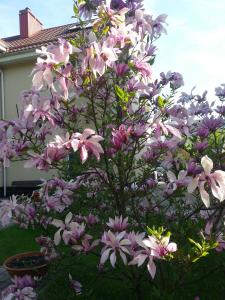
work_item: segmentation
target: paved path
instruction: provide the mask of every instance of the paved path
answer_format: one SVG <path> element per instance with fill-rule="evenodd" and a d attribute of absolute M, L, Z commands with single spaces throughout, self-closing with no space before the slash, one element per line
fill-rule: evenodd
<path fill-rule="evenodd" d="M 1 298 L 1 293 L 11 282 L 10 277 L 3 267 L 0 266 L 0 300 Z M 0 199 L 0 203 L 2 201 L 4 201 L 4 199 Z M 0 229 L 2 228 L 1 223 L 0 221 Z"/>
<path fill-rule="evenodd" d="M 10 277 L 3 267 L 0 267 L 0 300 L 1 298 L 1 293 L 11 282 Z"/>

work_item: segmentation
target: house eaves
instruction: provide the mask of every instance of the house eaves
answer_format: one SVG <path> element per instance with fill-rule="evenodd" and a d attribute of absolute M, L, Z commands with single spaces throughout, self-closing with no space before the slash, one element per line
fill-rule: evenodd
<path fill-rule="evenodd" d="M 22 62 L 35 60 L 36 56 L 37 58 L 37 54 L 34 48 L 31 50 L 20 52 L 8 52 L 0 53 L 0 65 L 2 65 L 18 63 Z"/>

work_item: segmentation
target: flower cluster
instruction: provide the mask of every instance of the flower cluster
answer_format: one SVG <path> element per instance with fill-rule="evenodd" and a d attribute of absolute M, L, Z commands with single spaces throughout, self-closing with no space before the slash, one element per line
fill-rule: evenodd
<path fill-rule="evenodd" d="M 7 289 L 2 292 L 2 299 L 7 300 L 12 300 L 16 299 L 25 300 L 35 300 L 37 299 L 37 295 L 34 289 L 36 288 L 36 283 L 31 276 L 27 275 L 26 275 L 22 277 L 16 277 L 11 281 L 13 282 Z"/>

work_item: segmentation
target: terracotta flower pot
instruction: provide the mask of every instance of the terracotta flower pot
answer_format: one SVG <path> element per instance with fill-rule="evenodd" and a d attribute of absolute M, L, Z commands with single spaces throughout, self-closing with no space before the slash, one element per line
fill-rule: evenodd
<path fill-rule="evenodd" d="M 23 277 L 21 276 L 28 275 L 40 277 L 46 274 L 47 270 L 47 263 L 44 258 L 43 254 L 39 252 L 24 252 L 26 253 L 21 253 L 10 257 L 5 260 L 3 265 L 4 267 L 10 275 L 11 277 L 18 276 Z"/>

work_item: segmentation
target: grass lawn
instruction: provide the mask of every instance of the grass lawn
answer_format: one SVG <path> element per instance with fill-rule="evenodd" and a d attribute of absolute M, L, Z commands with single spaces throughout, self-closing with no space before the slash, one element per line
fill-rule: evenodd
<path fill-rule="evenodd" d="M 138 298 L 134 290 L 127 279 L 120 277 L 121 273 L 117 273 L 118 267 L 113 270 L 107 263 L 104 273 L 98 272 L 96 267 L 99 262 L 99 257 L 91 255 L 68 256 L 57 265 L 50 267 L 48 274 L 40 283 L 38 300 L 70 300 L 75 299 L 106 300 L 119 299 L 133 300 L 137 299 L 150 300 L 171 300 L 175 299 L 180 300 L 193 300 L 198 294 L 201 300 L 225 300 L 225 255 L 215 253 L 207 257 L 197 264 L 194 265 L 191 274 L 187 279 L 186 283 L 170 296 L 168 295 L 167 291 L 171 283 L 174 279 L 175 273 L 169 264 L 165 271 L 165 291 L 161 290 L 157 280 L 160 273 L 157 263 L 158 270 L 156 278 L 153 282 L 158 287 L 150 289 L 152 282 L 144 267 L 144 272 L 143 281 L 141 282 L 142 298 Z M 27 251 L 39 250 L 34 238 L 42 234 L 41 230 L 31 230 L 20 229 L 15 226 L 0 230 L 0 263 L 2 264 L 6 258 L 17 253 Z M 77 297 L 69 286 L 68 275 L 70 272 L 74 279 L 80 281 L 84 288 L 84 294 Z M 212 272 L 208 272 L 216 264 L 222 267 L 217 268 Z M 68 254 L 68 249 L 61 249 L 61 250 Z M 117 276 L 117 280 L 111 278 Z M 119 265 L 119 268 L 125 269 Z"/>
<path fill-rule="evenodd" d="M 39 248 L 35 241 L 35 237 L 36 237 L 41 234 L 36 231 L 38 230 L 31 230 L 21 229 L 16 226 L 11 226 L 0 230 L 0 264 L 2 264 L 6 258 L 12 255 L 22 252 L 39 250 Z"/>

